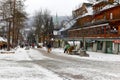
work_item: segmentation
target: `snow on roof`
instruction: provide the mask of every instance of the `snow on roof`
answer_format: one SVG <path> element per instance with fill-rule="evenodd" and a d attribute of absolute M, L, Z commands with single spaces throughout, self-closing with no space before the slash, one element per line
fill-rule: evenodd
<path fill-rule="evenodd" d="M 59 30 L 60 32 L 63 31 L 70 29 L 75 23 L 76 21 L 76 19 L 73 19 L 65 23 L 63 28 Z"/>
<path fill-rule="evenodd" d="M 78 7 L 78 8 L 82 7 L 83 3 L 80 3 Z"/>
<path fill-rule="evenodd" d="M 114 4 L 111 5 L 111 4 L 106 5 L 102 10 L 101 8 L 101 11 L 111 8 L 116 6 L 117 4 L 116 3 Z"/>
<path fill-rule="evenodd" d="M 97 0 L 99 1 L 94 0 L 93 6 L 94 5 L 104 1 L 109 1 L 107 0 Z"/>
<path fill-rule="evenodd" d="M 93 3 L 93 5 L 95 5 L 99 3 L 104 1 L 108 2 L 108 0 L 97 0 L 99 1 L 94 0 Z M 114 0 L 115 5 L 116 4 L 120 3 L 120 0 Z"/>
<path fill-rule="evenodd" d="M 88 12 L 89 15 L 92 15 L 93 13 L 93 8 L 91 7 L 87 7 L 89 8 L 86 8 Z"/>
<path fill-rule="evenodd" d="M 92 6 L 88 6 L 90 7 L 86 7 L 87 13 L 84 14 L 77 17 L 76 19 L 78 19 L 84 17 L 88 15 L 93 15 L 93 10 Z"/>
<path fill-rule="evenodd" d="M 77 7 L 76 5 L 75 10 L 72 11 L 75 11 L 79 9 L 79 8 L 83 6 L 84 3 L 90 3 L 88 0 L 84 0 L 84 2 L 81 2 Z"/>
<path fill-rule="evenodd" d="M 7 42 L 7 39 L 2 37 L 0 37 L 0 41 Z"/>

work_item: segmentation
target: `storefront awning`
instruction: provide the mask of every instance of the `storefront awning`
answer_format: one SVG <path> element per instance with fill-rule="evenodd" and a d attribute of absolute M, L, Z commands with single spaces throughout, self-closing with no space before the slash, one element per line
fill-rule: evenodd
<path fill-rule="evenodd" d="M 115 40 L 112 42 L 116 43 L 120 43 L 120 40 Z"/>

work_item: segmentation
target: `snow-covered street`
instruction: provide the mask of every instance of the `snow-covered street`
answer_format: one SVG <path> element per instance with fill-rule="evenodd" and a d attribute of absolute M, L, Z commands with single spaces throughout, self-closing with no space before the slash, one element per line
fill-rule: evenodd
<path fill-rule="evenodd" d="M 16 54 L 0 54 L 0 70 L 1 68 L 0 73 L 0 80 L 51 80 L 55 79 L 53 80 L 59 79 L 57 80 L 62 80 L 62 79 L 58 77 L 59 76 L 50 71 L 38 65 L 33 62 L 35 60 L 41 60 L 46 58 L 37 52 L 38 51 L 32 50 L 25 50 L 21 48 L 20 50 L 20 48 L 16 50 L 15 53 Z"/>
<path fill-rule="evenodd" d="M 0 80 L 120 80 L 120 0 L 0 0 Z"/>
<path fill-rule="evenodd" d="M 0 80 L 120 80 L 120 62 L 119 64 L 120 59 L 120 55 L 116 55 L 99 53 L 88 52 L 88 54 L 91 56 L 89 57 L 81 57 L 77 55 L 71 55 L 65 54 L 63 53 L 63 49 L 52 49 L 52 51 L 51 53 L 47 53 L 45 48 L 37 49 L 38 48 L 26 50 L 23 48 L 16 48 L 18 49 L 12 51 L 15 51 L 15 54 L 0 54 Z"/>

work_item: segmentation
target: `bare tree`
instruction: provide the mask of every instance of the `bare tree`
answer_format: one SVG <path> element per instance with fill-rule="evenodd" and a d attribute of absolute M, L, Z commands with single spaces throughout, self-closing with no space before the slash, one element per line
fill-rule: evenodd
<path fill-rule="evenodd" d="M 15 47 L 16 46 L 18 42 L 19 34 L 20 29 L 24 27 L 24 23 L 26 18 L 26 13 L 24 9 L 24 0 L 14 0 L 13 3 L 13 27 L 12 34 L 13 32 L 12 37 L 13 37 L 12 40 L 13 47 Z"/>
<path fill-rule="evenodd" d="M 26 16 L 26 14 L 24 10 L 24 3 L 23 5 L 24 1 L 22 0 L 3 0 L 5 1 L 1 1 L 0 10 L 1 10 L 0 13 L 2 17 L 2 20 L 6 21 L 6 23 L 7 21 L 9 25 L 8 30 L 8 50 L 10 50 L 10 38 L 9 40 L 10 36 L 12 35 L 12 42 L 15 43 L 15 38 L 16 34 L 19 34 L 20 26 L 22 26 L 23 22 L 24 23 Z M 10 33 L 12 32 L 12 34 L 11 34 Z"/>
<path fill-rule="evenodd" d="M 48 35 L 47 40 L 50 40 L 51 36 L 49 36 L 53 33 L 53 29 L 54 25 L 52 20 L 53 20 L 51 17 L 49 10 L 45 10 L 43 11 L 41 10 L 39 11 L 35 14 L 34 19 L 33 25 L 36 29 L 35 34 L 36 32 L 36 36 L 44 38 L 43 39 L 43 44 L 45 40 L 46 35 L 47 37 Z"/>

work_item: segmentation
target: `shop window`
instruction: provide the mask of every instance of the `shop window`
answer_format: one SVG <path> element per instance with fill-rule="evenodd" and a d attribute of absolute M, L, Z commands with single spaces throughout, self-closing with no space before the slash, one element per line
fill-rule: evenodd
<path fill-rule="evenodd" d="M 113 49 L 113 42 L 111 41 L 107 41 L 106 44 L 106 52 L 108 53 L 112 53 Z"/>
<path fill-rule="evenodd" d="M 88 51 L 92 51 L 93 45 L 94 44 L 90 41 L 86 42 L 86 48 Z"/>
<path fill-rule="evenodd" d="M 118 31 L 118 27 L 113 27 L 115 26 L 111 27 L 111 28 L 110 32 L 116 34 Z"/>
<path fill-rule="evenodd" d="M 119 45 L 119 53 L 120 51 L 120 43 Z"/>
<path fill-rule="evenodd" d="M 112 47 L 112 49 L 115 50 L 115 44 L 113 42 Z"/>
<path fill-rule="evenodd" d="M 99 41 L 97 43 L 97 50 L 102 50 L 103 44 L 103 42 Z"/>

